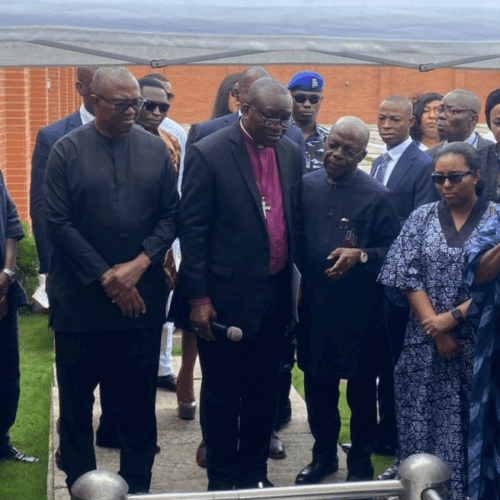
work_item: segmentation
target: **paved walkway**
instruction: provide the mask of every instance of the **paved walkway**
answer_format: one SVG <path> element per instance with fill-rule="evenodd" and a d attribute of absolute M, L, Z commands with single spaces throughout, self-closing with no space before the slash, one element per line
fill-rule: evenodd
<path fill-rule="evenodd" d="M 201 438 L 198 416 L 194 421 L 184 421 L 179 419 L 176 412 L 177 402 L 175 393 L 158 389 L 156 403 L 158 427 L 158 443 L 162 450 L 155 460 L 151 489 L 151 493 L 170 492 L 205 491 L 207 486 L 206 472 L 195 463 L 195 453 Z M 288 486 L 292 485 L 299 470 L 310 462 L 313 440 L 309 430 L 305 404 L 300 395 L 292 388 L 291 396 L 293 412 L 292 422 L 279 433 L 286 446 L 287 458 L 279 461 L 269 460 L 269 479 L 277 486 Z M 65 475 L 55 465 L 53 457 L 58 445 L 58 437 L 55 425 L 58 415 L 58 387 L 54 384 L 52 395 L 52 419 L 49 452 L 50 456 L 48 478 L 48 500 L 70 500 L 65 483 Z M 119 468 L 119 451 L 96 447 L 98 468 L 117 472 Z M 343 481 L 346 475 L 345 454 L 339 449 L 340 470 L 325 480 L 324 482 Z M 100 412 L 99 391 L 96 391 L 96 402 L 94 406 L 94 429 L 97 428 Z M 201 373 L 198 364 L 195 373 L 195 390 L 199 394 Z M 173 357 L 174 372 L 178 372 L 180 365 L 180 357 Z"/>

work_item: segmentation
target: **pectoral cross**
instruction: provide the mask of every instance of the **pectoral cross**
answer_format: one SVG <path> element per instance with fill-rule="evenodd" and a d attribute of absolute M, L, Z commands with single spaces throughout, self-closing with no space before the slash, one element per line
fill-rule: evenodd
<path fill-rule="evenodd" d="M 262 197 L 262 202 L 261 200 L 263 212 L 265 219 L 267 219 L 267 215 L 266 211 L 270 211 L 271 209 L 271 207 L 266 205 L 265 198 L 266 197 Z"/>

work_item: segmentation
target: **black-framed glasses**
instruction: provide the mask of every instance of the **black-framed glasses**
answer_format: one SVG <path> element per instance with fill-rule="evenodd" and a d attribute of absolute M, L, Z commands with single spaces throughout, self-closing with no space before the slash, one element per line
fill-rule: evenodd
<path fill-rule="evenodd" d="M 464 176 L 473 174 L 474 173 L 470 170 L 466 172 L 462 172 L 452 173 L 447 175 L 436 173 L 431 173 L 431 177 L 434 183 L 439 185 L 444 184 L 447 178 L 452 184 L 456 184 L 461 183 Z"/>
<path fill-rule="evenodd" d="M 160 112 L 162 113 L 166 113 L 170 107 L 168 103 L 151 101 L 146 100 L 144 103 L 144 108 L 148 111 L 152 112 L 154 110 L 158 107 Z"/>
<path fill-rule="evenodd" d="M 310 95 L 300 94 L 296 94 L 292 96 L 296 103 L 302 104 L 309 100 L 310 104 L 315 105 L 313 104 L 317 104 L 321 100 L 321 96 L 317 94 Z"/>
<path fill-rule="evenodd" d="M 116 111 L 120 113 L 124 113 L 131 107 L 136 111 L 140 110 L 146 101 L 142 97 L 131 101 L 115 100 L 111 100 L 99 94 L 94 93 L 95 96 L 113 105 Z"/>
<path fill-rule="evenodd" d="M 447 116 L 453 116 L 462 112 L 471 111 L 473 110 L 468 109 L 459 109 L 451 106 L 445 105 L 441 105 L 436 108 L 436 113 L 439 114 L 444 114 Z"/>
<path fill-rule="evenodd" d="M 291 123 L 291 118 L 287 120 L 283 120 L 278 118 L 272 118 L 266 117 L 252 104 L 250 104 L 257 112 L 261 117 L 264 121 L 264 125 L 267 127 L 270 127 L 278 125 L 283 129 L 287 129 L 290 127 Z"/>

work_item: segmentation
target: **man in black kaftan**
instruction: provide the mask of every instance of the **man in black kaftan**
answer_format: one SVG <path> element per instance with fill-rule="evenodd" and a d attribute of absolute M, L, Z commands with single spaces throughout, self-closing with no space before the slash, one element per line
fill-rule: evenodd
<path fill-rule="evenodd" d="M 102 68 L 96 71 L 92 84 L 95 120 L 60 139 L 52 148 L 45 176 L 45 195 L 48 235 L 54 247 L 48 291 L 51 305 L 50 324 L 55 332 L 56 365 L 60 393 L 61 465 L 66 474 L 68 489 L 83 473 L 96 468 L 93 444 L 92 415 L 93 391 L 99 382 L 106 384 L 118 414 L 118 435 L 121 451 L 119 472 L 129 484 L 129 493 L 148 492 L 156 447 L 155 395 L 162 325 L 165 321 L 167 291 L 162 267 L 164 256 L 177 234 L 178 200 L 175 175 L 166 146 L 161 139 L 135 125 L 135 118 L 143 102 L 137 82 L 125 68 Z"/>
<path fill-rule="evenodd" d="M 351 424 L 352 448 L 348 457 L 348 480 L 365 480 L 373 478 L 373 470 L 370 462 L 376 423 L 376 408 L 371 389 L 375 383 L 375 348 L 382 315 L 382 289 L 376 282 L 377 275 L 390 245 L 399 232 L 398 218 L 388 190 L 356 167 L 365 155 L 369 134 L 365 125 L 358 119 L 346 117 L 338 121 L 332 129 L 325 143 L 324 168 L 306 175 L 303 180 L 302 207 L 304 221 L 303 288 L 299 319 L 298 362 L 305 375 L 305 388 L 309 422 L 315 440 L 312 463 L 300 472 L 296 480 L 297 484 L 310 484 L 320 482 L 323 477 L 337 469 L 337 444 L 340 427 L 338 404 L 340 379 L 348 379 L 347 398 L 352 413 Z"/>

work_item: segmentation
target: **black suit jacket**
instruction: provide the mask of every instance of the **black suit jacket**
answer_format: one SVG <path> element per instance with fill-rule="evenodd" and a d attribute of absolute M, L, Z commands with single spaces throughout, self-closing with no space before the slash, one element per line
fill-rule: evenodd
<path fill-rule="evenodd" d="M 238 121 L 230 127 L 223 129 L 192 145 L 187 151 L 180 212 L 181 227 L 180 232 L 182 259 L 180 274 L 182 295 L 186 299 L 210 297 L 221 323 L 238 326 L 243 329 L 246 338 L 251 338 L 257 331 L 264 313 L 265 293 L 269 275 L 270 245 L 259 193 L 240 127 Z M 288 264 L 286 270 L 291 277 L 291 265 L 296 255 L 297 232 L 300 228 L 299 201 L 301 182 L 301 164 L 300 151 L 295 143 L 284 137 L 275 147 L 280 176 L 288 241 Z"/>
<path fill-rule="evenodd" d="M 390 176 L 386 187 L 390 190 L 392 199 L 396 207 L 401 227 L 412 211 L 425 204 L 440 200 L 440 196 L 434 185 L 431 177 L 432 169 L 432 158 L 418 147 L 417 143 L 412 142 L 403 153 L 396 164 Z M 374 162 L 370 174 L 374 176 L 382 157 L 380 156 Z"/>
<path fill-rule="evenodd" d="M 32 162 L 30 192 L 30 213 L 32 221 L 32 227 L 40 263 L 39 273 L 49 273 L 51 253 L 52 255 L 52 246 L 48 238 L 45 214 L 43 192 L 44 178 L 47 162 L 52 146 L 62 137 L 76 128 L 80 127 L 82 123 L 79 109 L 71 114 L 54 123 L 40 129 L 37 136 L 32 158 Z"/>
<path fill-rule="evenodd" d="M 196 132 L 193 136 L 189 137 L 186 146 L 186 151 L 190 145 L 221 129 L 232 125 L 239 120 L 239 113 L 235 112 L 206 122 L 200 123 Z M 294 142 L 299 146 L 301 153 L 303 173 L 306 173 L 305 167 L 306 163 L 306 156 L 305 141 L 302 132 L 293 122 L 285 132 L 284 136 Z"/>

